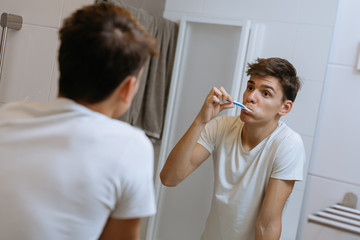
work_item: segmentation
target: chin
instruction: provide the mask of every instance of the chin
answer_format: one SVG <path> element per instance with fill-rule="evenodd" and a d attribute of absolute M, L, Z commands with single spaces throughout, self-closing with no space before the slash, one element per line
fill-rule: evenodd
<path fill-rule="evenodd" d="M 249 119 L 249 117 L 246 113 L 242 112 L 240 114 L 240 118 L 243 122 L 247 122 Z"/>

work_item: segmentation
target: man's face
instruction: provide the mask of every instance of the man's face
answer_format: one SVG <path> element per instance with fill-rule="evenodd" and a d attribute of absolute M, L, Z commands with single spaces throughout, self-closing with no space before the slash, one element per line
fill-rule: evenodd
<path fill-rule="evenodd" d="M 281 115 L 280 111 L 284 107 L 283 94 L 282 88 L 278 79 L 274 77 L 270 76 L 261 77 L 259 76 L 251 76 L 251 77 L 247 84 L 247 87 L 243 95 L 243 104 L 251 110 L 252 112 L 242 110 L 240 116 L 241 120 L 247 123 L 254 123 L 258 124 L 265 123 L 265 124 L 272 121 L 278 121 Z"/>

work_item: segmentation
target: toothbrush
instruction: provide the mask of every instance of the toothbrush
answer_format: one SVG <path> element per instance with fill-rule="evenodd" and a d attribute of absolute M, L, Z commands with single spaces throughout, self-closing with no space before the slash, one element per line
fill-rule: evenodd
<path fill-rule="evenodd" d="M 233 101 L 233 104 L 242 108 L 250 112 L 253 112 L 249 109 L 244 105 L 243 104 L 236 101 Z M 226 101 L 231 102 L 229 100 Z"/>

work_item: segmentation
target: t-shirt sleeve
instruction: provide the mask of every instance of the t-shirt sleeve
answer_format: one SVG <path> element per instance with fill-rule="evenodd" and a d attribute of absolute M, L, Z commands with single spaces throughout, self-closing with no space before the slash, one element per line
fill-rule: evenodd
<path fill-rule="evenodd" d="M 153 171 L 153 148 L 151 143 L 144 135 L 143 138 L 139 143 L 139 138 L 136 144 L 128 144 L 135 147 L 126 150 L 128 159 L 128 169 L 122 173 L 118 195 L 118 199 L 115 208 L 110 217 L 117 218 L 133 218 L 150 216 L 156 214 L 156 208 L 154 192 Z"/>
<path fill-rule="evenodd" d="M 293 133 L 293 134 L 284 139 L 281 144 L 280 144 L 276 154 L 272 169 L 271 178 L 286 180 L 303 180 L 304 176 L 304 170 L 306 159 L 304 145 L 300 135 Z"/>
<path fill-rule="evenodd" d="M 201 144 L 204 147 L 211 153 L 213 152 L 217 137 L 219 127 L 223 124 L 225 116 L 220 116 L 213 119 L 209 122 L 207 123 L 205 127 L 201 133 L 200 137 L 197 143 Z"/>

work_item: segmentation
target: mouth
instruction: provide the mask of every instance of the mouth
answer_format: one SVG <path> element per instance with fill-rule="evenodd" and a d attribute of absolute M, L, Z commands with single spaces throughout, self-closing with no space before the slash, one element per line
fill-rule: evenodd
<path fill-rule="evenodd" d="M 244 106 L 248 109 L 244 109 L 244 111 L 249 112 L 254 112 L 252 109 L 247 106 Z"/>
<path fill-rule="evenodd" d="M 246 106 L 248 108 L 246 109 L 242 109 L 245 113 L 249 114 L 250 113 L 254 113 L 254 110 Z"/>

